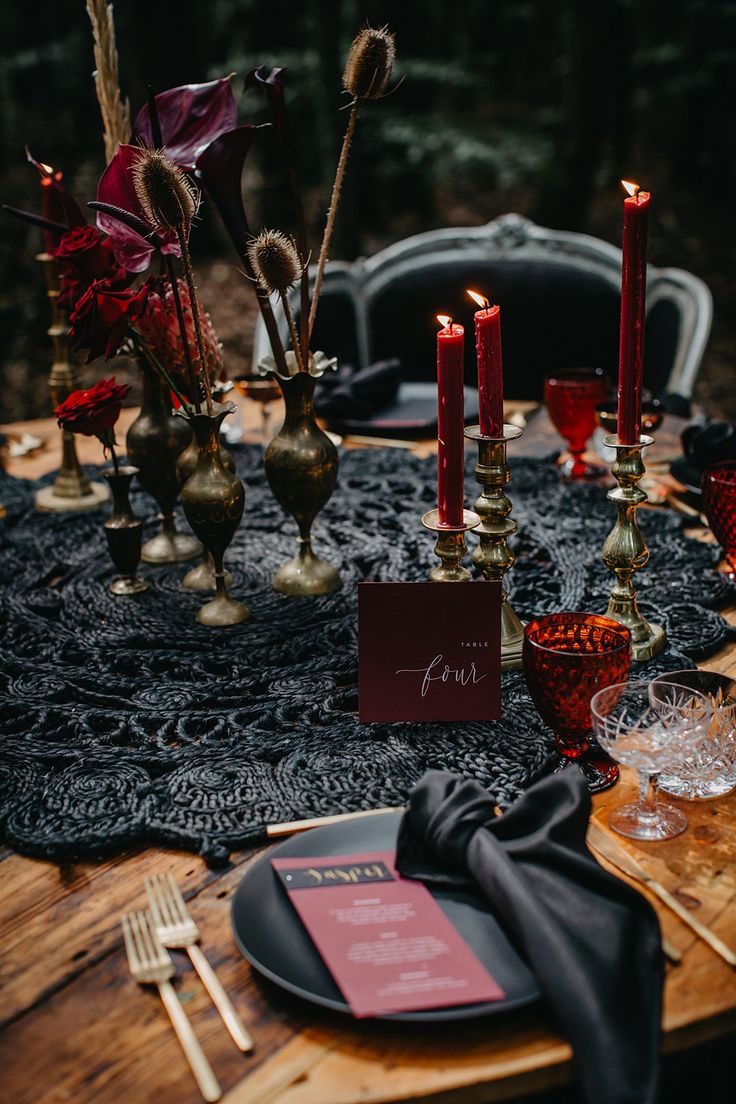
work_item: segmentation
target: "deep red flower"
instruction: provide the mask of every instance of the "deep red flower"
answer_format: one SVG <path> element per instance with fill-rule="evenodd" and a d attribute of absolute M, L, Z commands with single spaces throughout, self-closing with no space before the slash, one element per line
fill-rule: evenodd
<path fill-rule="evenodd" d="M 78 275 L 86 277 L 91 284 L 92 280 L 106 278 L 118 268 L 113 251 L 104 236 L 93 226 L 80 226 L 72 229 L 63 234 L 54 253 L 55 259 L 77 270 Z"/>
<path fill-rule="evenodd" d="M 98 200 L 115 206 L 133 215 L 145 225 L 149 225 L 135 191 L 132 169 L 142 154 L 141 147 L 130 145 L 121 145 L 100 179 L 97 195 Z M 108 235 L 118 264 L 128 272 L 139 273 L 148 267 L 152 255 L 157 247 L 118 219 L 104 212 L 97 212 L 97 226 Z M 181 255 L 175 232 L 157 229 L 161 252 Z"/>
<path fill-rule="evenodd" d="M 118 419 L 123 401 L 131 388 L 127 385 L 117 385 L 114 377 L 107 380 L 101 380 L 88 389 L 75 391 L 55 409 L 54 414 L 60 427 L 69 431 L 90 436 L 102 436 L 110 431 Z"/>
<path fill-rule="evenodd" d="M 160 126 L 163 149 L 170 159 L 187 171 L 192 170 L 199 153 L 221 134 L 234 128 L 237 123 L 237 110 L 229 76 L 208 82 L 175 87 L 154 96 Z M 149 108 L 148 103 L 139 110 L 133 127 L 134 139 L 141 145 L 155 148 L 161 144 L 154 137 Z"/>
<path fill-rule="evenodd" d="M 171 284 L 168 277 L 149 278 L 150 291 L 146 304 L 145 310 L 137 322 L 135 328 L 146 344 L 152 349 L 160 363 L 178 388 L 187 397 L 191 399 L 192 383 L 184 353 Z M 212 383 L 224 370 L 222 350 L 210 316 L 199 303 L 199 318 L 208 378 Z M 181 304 L 188 347 L 195 375 L 201 379 L 203 372 L 196 341 L 193 315 L 188 288 L 184 280 L 178 278 L 177 287 Z"/>
<path fill-rule="evenodd" d="M 125 288 L 130 281 L 128 274 L 118 265 L 113 251 L 106 238 L 94 226 L 75 227 L 62 236 L 54 253 L 59 266 L 61 278 L 61 292 L 58 305 L 70 311 L 95 279 L 106 279 L 117 288 Z"/>
<path fill-rule="evenodd" d="M 74 349 L 84 348 L 89 350 L 87 363 L 104 353 L 106 360 L 117 353 L 126 338 L 128 329 L 144 312 L 150 288 L 147 281 L 138 291 L 116 288 L 108 279 L 93 282 L 77 303 L 70 317 L 71 328 L 70 333 L 75 342 Z"/>

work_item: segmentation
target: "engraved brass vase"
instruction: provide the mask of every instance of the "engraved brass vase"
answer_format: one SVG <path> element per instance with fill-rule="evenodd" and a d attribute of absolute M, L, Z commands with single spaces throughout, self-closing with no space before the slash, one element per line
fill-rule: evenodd
<path fill-rule="evenodd" d="M 181 490 L 181 500 L 189 524 L 214 562 L 216 591 L 214 597 L 197 611 L 197 620 L 204 625 L 215 627 L 237 624 L 251 616 L 247 606 L 228 596 L 223 562 L 224 554 L 236 531 L 243 515 L 245 494 L 243 483 L 223 465 L 219 444 L 220 426 L 224 417 L 234 409 L 231 403 L 225 406 L 216 405 L 212 416 L 203 413 L 187 416 L 197 440 L 198 456 L 194 471 Z"/>
<path fill-rule="evenodd" d="M 158 503 L 163 518 L 160 532 L 145 543 L 142 550 L 143 561 L 154 563 L 170 563 L 190 560 L 202 552 L 200 543 L 191 536 L 177 532 L 174 517 L 174 507 L 180 490 L 176 467 L 178 457 L 191 441 L 191 431 L 187 421 L 173 414 L 167 392 L 151 368 L 141 362 L 143 393 L 141 412 L 129 428 L 126 439 L 128 459 L 139 469 L 139 483 Z"/>
<path fill-rule="evenodd" d="M 211 554 L 204 548 L 200 562 L 189 570 L 182 580 L 182 586 L 187 589 L 202 591 L 216 591 L 215 569 Z M 198 453 L 196 438 L 193 434 L 190 443 L 179 456 L 176 464 L 179 487 L 182 488 L 196 468 Z M 220 459 L 226 470 L 232 474 L 235 470 L 235 465 L 231 454 L 224 446 L 220 437 Z M 225 570 L 225 585 L 229 588 L 233 582 L 231 574 Z"/>
<path fill-rule="evenodd" d="M 343 584 L 337 568 L 314 554 L 311 532 L 314 519 L 330 498 L 335 488 L 338 471 L 338 455 L 334 444 L 316 423 L 313 402 L 315 379 L 306 372 L 299 372 L 288 379 L 278 379 L 286 405 L 285 421 L 281 429 L 270 442 L 264 456 L 265 471 L 272 492 L 279 503 L 295 520 L 299 530 L 297 554 L 278 569 L 273 580 L 274 590 L 292 596 L 326 595 L 339 589 Z"/>
<path fill-rule="evenodd" d="M 138 470 L 132 466 L 120 466 L 117 471 L 111 468 L 102 472 L 112 492 L 113 502 L 112 514 L 104 523 L 110 555 L 119 573 L 108 588 L 113 595 L 133 595 L 147 590 L 149 586 L 147 581 L 137 578 L 136 571 L 141 558 L 143 520 L 134 515 L 129 500 L 130 485 Z"/>

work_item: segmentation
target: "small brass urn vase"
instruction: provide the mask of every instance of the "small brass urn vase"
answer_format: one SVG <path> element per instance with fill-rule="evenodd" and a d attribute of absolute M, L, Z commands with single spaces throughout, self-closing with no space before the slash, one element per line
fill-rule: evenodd
<path fill-rule="evenodd" d="M 191 431 L 186 421 L 172 413 L 168 395 L 155 373 L 142 362 L 143 399 L 140 414 L 127 431 L 126 446 L 129 459 L 139 470 L 139 483 L 158 503 L 163 518 L 161 530 L 143 545 L 142 556 L 144 561 L 154 563 L 169 563 L 189 560 L 201 554 L 201 545 L 190 535 L 177 532 L 174 518 L 174 509 L 179 490 L 176 465 L 178 457 L 191 441 Z"/>
<path fill-rule="evenodd" d="M 197 440 L 198 456 L 194 472 L 182 487 L 181 500 L 188 522 L 206 550 L 211 554 L 214 563 L 215 595 L 197 612 L 197 620 L 203 625 L 218 627 L 240 623 L 251 615 L 246 606 L 228 595 L 223 561 L 225 552 L 239 525 L 243 514 L 245 494 L 242 482 L 223 465 L 219 444 L 220 426 L 224 417 L 234 409 L 231 403 L 226 406 L 215 405 L 212 415 L 201 413 L 187 416 Z"/>
<path fill-rule="evenodd" d="M 273 580 L 274 590 L 292 596 L 326 595 L 339 589 L 343 584 L 337 568 L 316 555 L 312 548 L 311 528 L 316 516 L 329 500 L 335 488 L 338 471 L 338 455 L 335 445 L 316 423 L 313 400 L 316 379 L 307 372 L 298 372 L 288 379 L 278 378 L 286 406 L 285 420 L 281 429 L 270 442 L 264 456 L 265 471 L 272 492 L 279 503 L 296 521 L 299 532 L 297 554 L 278 569 Z"/>
<path fill-rule="evenodd" d="M 104 525 L 110 556 L 119 572 L 108 588 L 113 595 L 132 595 L 148 590 L 148 582 L 137 577 L 136 571 L 141 558 L 141 548 L 143 521 L 133 513 L 129 499 L 131 480 L 139 473 L 134 466 L 120 466 L 117 470 L 110 468 L 102 472 L 112 492 L 114 509 Z"/>

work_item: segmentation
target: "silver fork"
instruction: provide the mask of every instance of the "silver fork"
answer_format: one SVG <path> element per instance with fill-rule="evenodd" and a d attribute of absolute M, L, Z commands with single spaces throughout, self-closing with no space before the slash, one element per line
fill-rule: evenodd
<path fill-rule="evenodd" d="M 193 964 L 231 1036 L 241 1051 L 247 1052 L 253 1049 L 253 1041 L 243 1024 L 223 987 L 198 944 L 200 934 L 172 874 L 165 874 L 159 874 L 145 879 L 145 887 L 157 936 L 165 947 L 186 949 Z"/>
<path fill-rule="evenodd" d="M 121 922 L 130 971 L 135 980 L 140 984 L 156 984 L 158 990 L 183 1050 L 205 1101 L 214 1102 L 220 1100 L 222 1093 L 219 1085 L 181 1004 L 170 982 L 175 970 L 172 960 L 157 938 L 147 913 L 140 911 L 122 915 Z"/>

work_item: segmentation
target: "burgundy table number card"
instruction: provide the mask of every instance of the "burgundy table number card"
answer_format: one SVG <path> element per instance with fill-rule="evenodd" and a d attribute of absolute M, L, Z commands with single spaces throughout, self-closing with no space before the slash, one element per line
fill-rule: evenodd
<path fill-rule="evenodd" d="M 271 860 L 271 864 L 340 991 L 356 1017 L 362 1017 L 500 1000 L 505 994 L 421 882 L 404 878 L 394 869 L 395 853 L 389 852 L 315 858 L 297 857 Z"/>
<path fill-rule="evenodd" d="M 492 721 L 501 716 L 500 620 L 501 584 L 486 581 L 475 583 L 363 583 L 359 584 L 359 715 L 361 722 L 432 721 Z"/>

